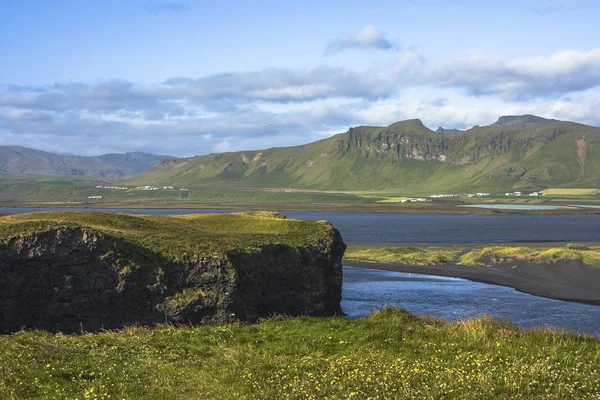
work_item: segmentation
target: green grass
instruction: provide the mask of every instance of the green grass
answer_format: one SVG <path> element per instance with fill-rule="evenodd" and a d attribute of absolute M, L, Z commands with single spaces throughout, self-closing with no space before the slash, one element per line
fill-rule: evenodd
<path fill-rule="evenodd" d="M 170 259 L 178 260 L 202 254 L 239 249 L 257 248 L 267 244 L 281 244 L 293 246 L 306 246 L 328 238 L 332 228 L 324 222 L 303 221 L 288 219 L 281 214 L 265 212 L 256 212 L 225 214 L 213 214 L 174 216 L 146 215 L 131 215 L 115 213 L 75 212 L 45 212 L 26 214 L 0 216 L 0 242 L 15 236 L 33 234 L 61 227 L 84 227 L 140 246 Z"/>
<path fill-rule="evenodd" d="M 406 197 L 387 197 L 389 198 L 385 198 L 376 200 L 377 203 L 399 203 L 403 201 L 404 200 L 409 199 Z"/>
<path fill-rule="evenodd" d="M 592 188 L 577 188 L 579 189 L 571 188 L 550 188 L 544 190 L 544 195 L 559 196 L 563 195 L 572 196 L 592 196 L 596 195 L 600 193 L 600 189 Z"/>
<path fill-rule="evenodd" d="M 316 399 L 326 398 L 389 399 L 596 399 L 600 396 L 600 343 L 594 339 L 548 330 L 524 332 L 509 323 L 484 317 L 453 323 L 446 323 L 436 319 L 415 317 L 396 308 L 376 313 L 368 318 L 354 321 L 342 318 L 302 318 L 265 321 L 255 325 L 228 325 L 224 326 L 132 328 L 123 331 L 73 336 L 40 332 L 26 332 L 0 337 L 0 398 L 7 399 Z"/>
<path fill-rule="evenodd" d="M 55 179 L 40 179 L 35 182 L 41 185 L 46 185 L 65 186 L 75 186 L 75 182 L 71 180 Z"/>
<path fill-rule="evenodd" d="M 170 202 L 175 204 L 180 203 L 226 204 L 231 203 L 316 203 L 359 203 L 370 202 L 367 198 L 349 193 L 338 193 L 276 189 L 244 188 L 213 186 L 203 186 L 190 188 L 186 192 L 177 189 L 142 190 L 131 187 L 126 190 L 120 190 L 96 188 L 96 183 L 85 183 L 69 181 L 6 182 L 0 181 L 0 200 L 58 201 L 74 201 L 86 203 L 154 201 Z M 101 200 L 89 200 L 88 196 L 102 196 Z M 119 187 L 122 183 L 116 183 Z"/>
<path fill-rule="evenodd" d="M 381 263 L 392 263 L 419 266 L 433 266 L 451 263 L 472 267 L 495 266 L 513 262 L 539 264 L 557 263 L 566 260 L 578 260 L 590 266 L 600 268 L 600 245 L 567 244 L 561 246 L 555 245 L 551 247 L 542 245 L 530 246 L 477 246 L 473 248 L 467 248 L 463 246 L 446 246 L 442 247 L 428 246 L 398 246 L 384 247 L 348 246 L 343 260 L 360 262 Z"/>
<path fill-rule="evenodd" d="M 556 263 L 565 260 L 579 260 L 591 266 L 600 268 L 600 247 L 597 246 L 591 247 L 572 245 L 567 245 L 564 247 L 551 247 L 507 246 L 488 246 L 470 251 L 460 257 L 459 264 L 467 266 L 491 266 L 504 263 L 519 262 L 525 262 L 536 264 Z"/>
<path fill-rule="evenodd" d="M 359 246 L 349 246 L 345 253 L 344 259 L 350 261 L 378 263 L 393 263 L 413 265 L 419 266 L 444 264 L 452 261 L 460 249 L 455 248 L 441 247 L 422 247 L 406 246 L 378 248 Z"/>

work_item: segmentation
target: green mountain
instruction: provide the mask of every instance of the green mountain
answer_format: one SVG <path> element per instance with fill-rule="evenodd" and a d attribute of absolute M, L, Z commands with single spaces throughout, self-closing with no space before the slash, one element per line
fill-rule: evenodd
<path fill-rule="evenodd" d="M 527 115 L 502 117 L 494 124 L 449 134 L 430 130 L 417 119 L 398 122 L 386 127 L 356 127 L 327 139 L 300 146 L 214 154 L 183 159 L 169 160 L 129 181 L 133 184 L 188 185 L 223 185 L 227 186 L 284 188 L 288 187 L 325 190 L 368 190 L 455 191 L 476 190 L 498 192 L 513 189 L 539 189 L 558 186 L 581 187 L 598 187 L 600 183 L 600 128 L 569 122 L 552 120 Z"/>
<path fill-rule="evenodd" d="M 109 154 L 88 157 L 82 156 L 57 154 L 18 146 L 0 146 L 0 178 L 29 178 L 52 177 L 81 177 L 111 179 L 123 179 L 132 177 L 160 163 L 169 157 L 147 153 L 135 152 L 120 154 Z"/>

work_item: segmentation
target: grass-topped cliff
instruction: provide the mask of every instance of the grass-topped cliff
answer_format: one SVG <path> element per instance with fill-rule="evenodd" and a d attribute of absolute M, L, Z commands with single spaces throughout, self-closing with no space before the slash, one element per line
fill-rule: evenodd
<path fill-rule="evenodd" d="M 324 222 L 303 221 L 290 219 L 281 214 L 266 212 L 256 212 L 221 214 L 202 214 L 171 216 L 89 212 L 41 212 L 37 213 L 0 216 L 0 242 L 16 236 L 30 236 L 53 229 L 66 228 L 79 228 L 90 229 L 101 234 L 111 236 L 160 254 L 171 260 L 180 260 L 209 253 L 225 252 L 236 249 L 248 249 L 270 244 L 278 244 L 292 246 L 315 244 L 332 230 L 331 225 Z"/>
<path fill-rule="evenodd" d="M 167 161 L 127 182 L 128 184 L 185 185 L 220 185 L 241 187 L 302 188 L 325 190 L 386 190 L 459 192 L 475 190 L 498 192 L 513 189 L 537 189 L 560 186 L 597 187 L 600 180 L 600 128 L 569 122 L 545 119 L 533 116 L 501 117 L 495 124 L 450 134 L 433 131 L 424 126 L 420 120 L 407 120 L 384 127 L 356 127 L 330 138 L 301 146 L 217 154 Z"/>
<path fill-rule="evenodd" d="M 13 332 L 23 327 L 72 332 L 84 328 L 92 331 L 138 324 L 153 324 L 163 322 L 201 324 L 234 321 L 252 321 L 276 313 L 295 315 L 333 315 L 341 313 L 340 307 L 342 278 L 341 261 L 345 247 L 340 235 L 329 223 L 291 220 L 277 213 L 251 213 L 181 216 L 159 216 L 93 213 L 49 212 L 0 217 L 0 328 L 0 332 Z"/>
<path fill-rule="evenodd" d="M 596 399 L 600 394 L 600 342 L 591 338 L 547 330 L 524 332 L 508 323 L 483 317 L 451 324 L 429 318 L 419 318 L 398 310 L 388 310 L 354 322 L 343 318 L 303 318 L 265 321 L 255 325 L 228 325 L 224 326 L 133 328 L 120 332 L 107 332 L 77 336 L 29 332 L 0 337 L 0 398 L 70 399 L 319 399 L 323 398 L 390 399 Z"/>

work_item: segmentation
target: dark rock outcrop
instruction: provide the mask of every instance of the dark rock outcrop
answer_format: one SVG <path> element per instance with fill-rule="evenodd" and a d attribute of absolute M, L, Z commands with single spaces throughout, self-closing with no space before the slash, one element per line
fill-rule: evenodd
<path fill-rule="evenodd" d="M 0 242 L 0 332 L 5 333 L 32 328 L 66 332 L 92 331 L 120 328 L 131 324 L 180 323 L 186 324 L 221 323 L 239 320 L 249 322 L 274 314 L 324 316 L 341 314 L 342 257 L 346 247 L 338 231 L 331 226 L 328 235 L 316 242 L 297 247 L 274 244 L 204 255 L 176 262 L 127 241 L 103 234 L 91 229 L 71 227 L 53 228 L 41 233 L 16 236 Z"/>

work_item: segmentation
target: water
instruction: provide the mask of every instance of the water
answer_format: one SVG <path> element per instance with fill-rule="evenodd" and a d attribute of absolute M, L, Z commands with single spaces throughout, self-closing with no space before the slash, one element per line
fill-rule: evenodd
<path fill-rule="evenodd" d="M 587 208 L 596 209 L 600 209 L 600 206 L 594 205 L 569 205 L 565 206 L 557 205 L 538 205 L 516 204 L 473 204 L 469 205 L 460 205 L 457 207 L 468 207 L 488 209 L 509 210 L 551 210 L 568 209 Z"/>
<path fill-rule="evenodd" d="M 499 216 L 462 215 L 412 214 L 356 213 L 291 212 L 284 213 L 292 218 L 319 220 L 324 219 L 329 220 L 341 233 L 346 242 L 393 242 L 416 243 L 489 243 L 531 242 L 589 242 L 600 241 L 600 215 L 521 215 Z"/>
<path fill-rule="evenodd" d="M 416 243 L 497 243 L 522 242 L 600 242 L 600 215 L 522 215 L 500 216 L 460 215 L 367 213 L 303 212 L 283 211 L 290 218 L 313 220 L 329 220 L 340 232 L 346 242 L 393 242 Z M 94 211 L 159 214 L 229 213 L 235 210 L 173 209 L 79 209 L 56 209 L 57 210 Z M 20 213 L 44 210 L 32 208 L 0 208 L 0 213 Z"/>
<path fill-rule="evenodd" d="M 471 205 L 459 205 L 459 207 L 467 207 L 488 209 L 511 210 L 551 210 L 566 209 L 570 209 L 579 208 L 576 206 L 565 206 L 543 205 L 536 205 L 514 204 L 473 204 Z"/>
<path fill-rule="evenodd" d="M 375 270 L 344 267 L 344 276 L 342 308 L 351 318 L 362 317 L 387 305 L 396 305 L 418 315 L 429 314 L 451 320 L 487 314 L 497 317 L 504 317 L 525 328 L 547 326 L 594 334 L 600 337 L 600 307 L 596 306 L 549 299 L 522 293 L 511 288 L 474 282 L 462 279 L 422 275 L 422 276 Z M 345 241 L 437 243 L 531 242 L 540 241 L 600 241 L 600 215 L 569 215 L 484 216 L 364 213 L 286 212 L 290 218 L 317 220 L 329 220 L 339 229 Z M 158 214 L 227 213 L 233 210 L 167 209 L 89 209 L 95 211 Z M 0 208 L 0 213 L 23 213 L 43 210 L 22 208 Z M 86 209 L 69 209 L 79 211 Z"/>
<path fill-rule="evenodd" d="M 450 321 L 481 315 L 488 315 L 505 318 L 524 328 L 547 327 L 559 328 L 594 335 L 600 338 L 600 307 L 591 305 L 555 300 L 522 293 L 511 288 L 469 281 L 464 279 L 413 274 L 349 267 L 344 267 L 344 276 L 342 310 L 351 318 L 358 318 L 366 316 L 372 311 L 387 306 L 398 306 L 416 315 L 433 315 Z"/>

